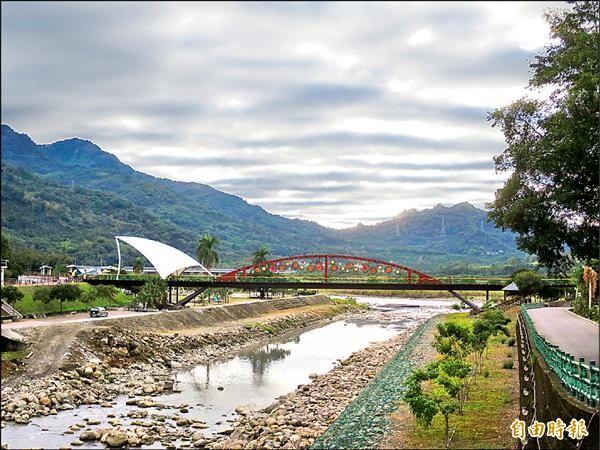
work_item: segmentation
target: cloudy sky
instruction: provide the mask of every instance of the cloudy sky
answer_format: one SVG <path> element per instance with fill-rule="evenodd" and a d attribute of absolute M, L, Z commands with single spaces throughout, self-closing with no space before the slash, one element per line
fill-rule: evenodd
<path fill-rule="evenodd" d="M 483 207 L 506 177 L 494 173 L 492 156 L 503 151 L 503 135 L 486 120 L 487 113 L 524 95 L 529 75 L 528 62 L 549 42 L 549 31 L 542 14 L 547 8 L 568 8 L 565 2 L 534 2 L 250 3 L 160 2 L 112 3 L 2 2 L 1 63 L 2 122 L 44 144 L 74 136 L 89 139 L 136 169 L 160 177 L 205 183 L 285 216 L 308 219 L 337 228 L 386 220 L 406 209 L 469 201 Z"/>

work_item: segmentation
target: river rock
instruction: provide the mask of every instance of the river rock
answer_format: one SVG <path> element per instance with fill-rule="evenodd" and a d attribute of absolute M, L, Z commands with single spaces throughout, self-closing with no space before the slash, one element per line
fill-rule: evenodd
<path fill-rule="evenodd" d="M 246 406 L 242 405 L 235 407 L 235 412 L 243 416 L 244 416 L 250 413 L 250 409 Z"/>
<path fill-rule="evenodd" d="M 83 431 L 79 437 L 79 440 L 84 441 L 89 441 L 98 440 L 100 437 L 96 431 Z"/>
<path fill-rule="evenodd" d="M 107 433 L 105 442 L 108 446 L 113 447 L 120 447 L 125 445 L 128 441 L 128 436 L 124 433 L 120 431 L 114 430 Z"/>

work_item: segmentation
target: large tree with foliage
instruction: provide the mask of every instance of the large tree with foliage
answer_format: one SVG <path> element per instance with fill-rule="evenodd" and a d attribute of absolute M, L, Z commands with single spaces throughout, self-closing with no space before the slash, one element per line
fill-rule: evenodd
<path fill-rule="evenodd" d="M 1 299 L 12 305 L 13 305 L 24 297 L 24 294 L 17 288 L 13 286 L 5 286 L 0 288 L 0 295 Z"/>
<path fill-rule="evenodd" d="M 517 241 L 520 248 L 537 256 L 541 263 L 553 270 L 564 271 L 570 263 L 571 257 L 587 260 L 597 256 L 599 244 L 598 189 L 600 73 L 599 69 L 600 31 L 598 2 L 575 2 L 568 10 L 554 10 L 546 13 L 546 19 L 550 26 L 552 41 L 530 65 L 532 72 L 528 87 L 552 91 L 545 100 L 523 98 L 490 114 L 489 119 L 503 130 L 507 146 L 503 153 L 495 157 L 496 170 L 512 172 L 505 185 L 496 192 L 495 200 L 489 204 L 490 216 L 499 227 L 511 229 L 518 234 Z"/>
<path fill-rule="evenodd" d="M 215 265 L 219 262 L 219 257 L 216 250 L 220 243 L 218 238 L 209 234 L 210 233 L 205 233 L 198 243 L 196 254 L 199 261 L 205 268 L 209 269 Z"/>
<path fill-rule="evenodd" d="M 541 276 L 537 272 L 531 271 L 520 271 L 514 276 L 514 281 L 518 288 L 520 293 L 521 294 L 528 299 L 533 295 L 537 294 L 541 291 L 543 286 L 543 282 Z"/>
<path fill-rule="evenodd" d="M 167 299 L 167 291 L 168 287 L 166 282 L 160 278 L 156 278 L 146 282 L 138 294 L 138 301 L 143 304 L 144 307 L 154 307 L 159 308 L 163 306 Z"/>

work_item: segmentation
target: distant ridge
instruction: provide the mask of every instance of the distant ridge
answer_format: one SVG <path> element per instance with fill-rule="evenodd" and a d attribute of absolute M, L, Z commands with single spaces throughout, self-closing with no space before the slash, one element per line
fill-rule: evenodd
<path fill-rule="evenodd" d="M 22 245 L 28 243 L 39 249 L 50 249 L 66 252 L 81 261 L 93 263 L 112 254 L 112 235 L 138 229 L 139 235 L 164 241 L 192 254 L 201 235 L 206 232 L 219 236 L 221 260 L 227 266 L 248 262 L 253 251 L 262 244 L 269 247 L 273 256 L 320 252 L 366 254 L 430 269 L 441 263 L 460 259 L 480 263 L 488 263 L 504 260 L 511 256 L 523 256 L 516 250 L 514 235 L 497 229 L 487 221 L 486 213 L 465 202 L 449 207 L 439 205 L 431 209 L 404 211 L 395 217 L 372 226 L 359 225 L 345 230 L 334 230 L 309 221 L 290 219 L 273 214 L 236 196 L 219 191 L 205 184 L 175 181 L 151 176 L 135 170 L 88 140 L 74 138 L 43 145 L 3 124 L 1 129 L 2 169 L 2 230 Z M 27 198 L 29 209 L 23 210 L 18 204 Z M 28 211 L 35 211 L 36 220 L 26 217 Z M 439 235 L 443 217 L 446 235 Z M 88 233 L 80 232 L 84 222 Z"/>

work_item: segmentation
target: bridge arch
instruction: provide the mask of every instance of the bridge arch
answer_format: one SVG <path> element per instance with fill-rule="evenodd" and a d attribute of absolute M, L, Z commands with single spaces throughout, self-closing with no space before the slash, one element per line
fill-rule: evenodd
<path fill-rule="evenodd" d="M 255 275 L 263 273 L 282 273 L 293 271 L 305 270 L 310 273 L 317 273 L 322 272 L 326 283 L 329 279 L 332 273 L 362 273 L 373 275 L 381 274 L 393 276 L 405 274 L 409 282 L 424 283 L 441 283 L 438 279 L 412 268 L 399 264 L 378 259 L 355 255 L 327 254 L 309 254 L 305 255 L 298 255 L 272 259 L 261 263 L 248 265 L 231 271 L 218 277 L 217 280 L 230 281 L 236 280 L 240 276 L 244 279 L 250 274 Z M 339 264 L 342 260 L 346 264 Z"/>

